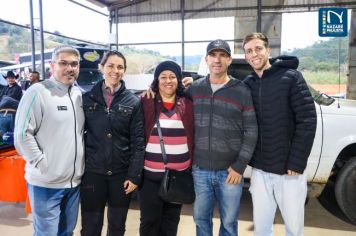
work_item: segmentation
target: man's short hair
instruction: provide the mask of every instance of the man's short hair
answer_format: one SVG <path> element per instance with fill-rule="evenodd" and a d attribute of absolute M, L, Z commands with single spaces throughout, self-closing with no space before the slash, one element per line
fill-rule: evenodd
<path fill-rule="evenodd" d="M 30 73 L 32 74 L 36 74 L 39 78 L 40 74 L 38 71 L 37 71 L 35 70 Z"/>
<path fill-rule="evenodd" d="M 245 44 L 254 39 L 259 39 L 263 41 L 264 43 L 264 45 L 267 49 L 269 46 L 268 37 L 264 34 L 259 32 L 256 32 L 246 35 L 244 39 L 242 45 L 243 50 L 245 45 Z"/>
<path fill-rule="evenodd" d="M 67 45 L 59 45 L 61 46 L 57 46 L 53 51 L 52 56 L 52 62 L 56 61 L 56 58 L 57 60 L 59 54 L 64 53 L 70 53 L 76 55 L 79 59 L 80 61 L 80 52 L 75 48 L 71 46 Z"/>

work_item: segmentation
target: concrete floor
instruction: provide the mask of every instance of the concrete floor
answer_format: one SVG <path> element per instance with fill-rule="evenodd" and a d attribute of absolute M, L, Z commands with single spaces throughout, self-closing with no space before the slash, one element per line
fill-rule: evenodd
<path fill-rule="evenodd" d="M 317 199 L 311 199 L 306 207 L 305 218 L 305 236 L 356 236 L 356 226 L 351 224 L 339 218 L 333 215 L 341 213 L 331 213 L 324 208 Z M 33 233 L 31 215 L 26 215 L 24 209 L 24 203 L 8 203 L 0 202 L 0 236 L 31 236 Z M 241 203 L 241 207 L 239 221 L 239 235 L 248 236 L 253 236 L 252 211 L 252 207 L 249 193 L 245 190 Z M 192 206 L 188 205 L 183 208 L 178 232 L 178 236 L 186 236 L 195 235 L 195 226 L 192 217 Z M 137 202 L 133 201 L 130 208 L 126 225 L 127 229 L 126 236 L 134 236 L 138 235 L 139 221 L 139 211 Z M 283 221 L 278 213 L 274 225 L 275 236 L 280 236 L 284 235 L 284 230 Z M 219 220 L 217 210 L 213 218 L 214 226 L 214 235 L 218 235 Z M 74 234 L 76 236 L 80 236 L 80 217 Z M 105 224 L 102 235 L 106 235 Z M 324 199 L 323 205 L 326 204 Z"/>

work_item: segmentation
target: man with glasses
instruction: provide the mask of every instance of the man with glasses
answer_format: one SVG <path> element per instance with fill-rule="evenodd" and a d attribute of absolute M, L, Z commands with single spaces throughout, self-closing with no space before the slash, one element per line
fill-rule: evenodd
<path fill-rule="evenodd" d="M 79 206 L 79 185 L 83 174 L 84 164 L 83 130 L 84 126 L 84 117 L 81 93 L 79 89 L 73 85 L 79 74 L 80 53 L 75 48 L 68 46 L 60 46 L 53 51 L 51 65 L 52 77 L 40 83 L 34 84 L 26 91 L 17 111 L 15 127 L 15 146 L 17 150 L 26 159 L 25 175 L 33 215 L 34 235 L 38 236 L 45 235 L 72 235 L 76 225 Z"/>

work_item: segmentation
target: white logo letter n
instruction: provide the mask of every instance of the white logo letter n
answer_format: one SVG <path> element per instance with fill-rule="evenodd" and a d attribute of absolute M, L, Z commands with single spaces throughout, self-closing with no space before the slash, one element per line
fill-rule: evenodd
<path fill-rule="evenodd" d="M 329 10 L 327 13 L 327 23 L 330 24 L 331 19 L 330 21 L 331 16 L 330 13 L 332 13 L 336 16 L 338 17 L 340 24 L 344 23 L 342 21 L 342 17 L 344 12 L 341 12 L 341 14 L 338 14 L 337 12 Z"/>

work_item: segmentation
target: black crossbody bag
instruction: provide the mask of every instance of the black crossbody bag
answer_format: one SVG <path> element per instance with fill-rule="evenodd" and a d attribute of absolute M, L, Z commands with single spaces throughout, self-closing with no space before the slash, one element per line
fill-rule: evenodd
<path fill-rule="evenodd" d="M 161 199 L 168 202 L 178 204 L 191 204 L 195 201 L 195 196 L 193 178 L 191 171 L 191 169 L 181 171 L 169 169 L 167 167 L 167 158 L 164 145 L 160 124 L 158 119 L 157 121 L 157 128 L 160 140 L 160 144 L 162 153 L 163 160 L 165 167 L 165 171 L 158 194 Z"/>

